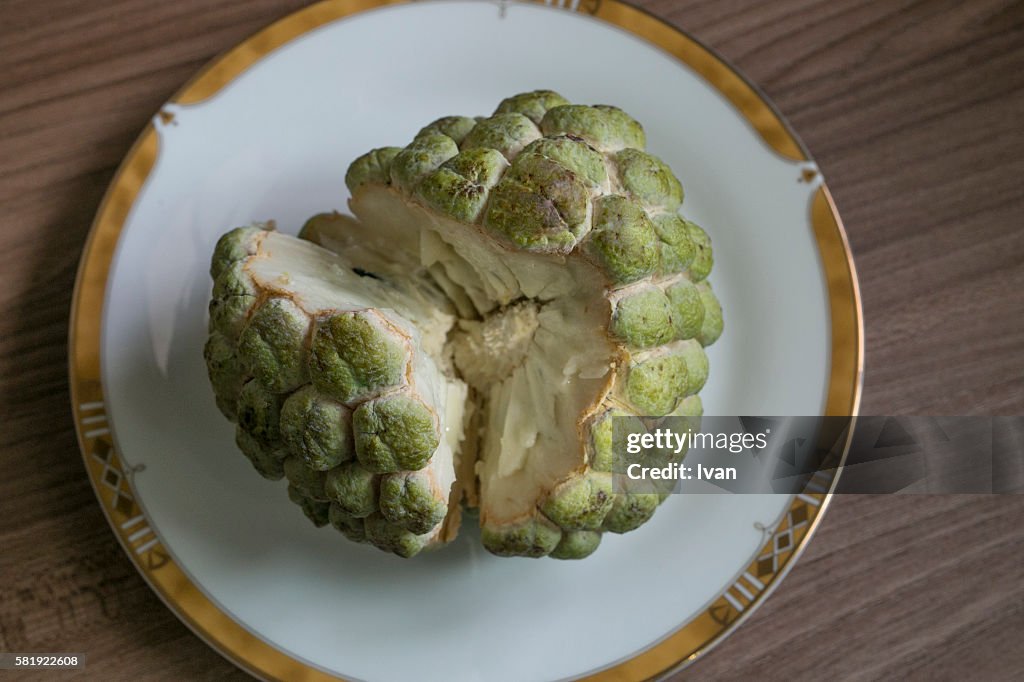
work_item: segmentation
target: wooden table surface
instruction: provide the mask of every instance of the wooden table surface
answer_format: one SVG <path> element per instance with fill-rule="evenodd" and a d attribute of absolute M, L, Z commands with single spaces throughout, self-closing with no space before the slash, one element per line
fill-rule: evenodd
<path fill-rule="evenodd" d="M 762 87 L 799 132 L 824 171 L 849 233 L 863 290 L 867 353 L 863 414 L 1024 414 L 1024 5 L 1020 0 L 647 0 L 641 4 L 710 44 Z M 210 58 L 304 3 L 293 0 L 1 0 L 0 9 L 0 355 L 0 651 L 75 651 L 89 655 L 85 671 L 18 674 L 17 679 L 242 679 L 239 672 L 187 630 L 146 587 L 110 532 L 87 480 L 72 430 L 66 370 L 67 321 L 75 269 L 92 217 L 121 157 L 161 103 Z M 741 629 L 678 678 L 1023 679 L 1024 675 L 1024 499 L 1009 496 L 838 497 L 805 555 L 777 592 Z"/>

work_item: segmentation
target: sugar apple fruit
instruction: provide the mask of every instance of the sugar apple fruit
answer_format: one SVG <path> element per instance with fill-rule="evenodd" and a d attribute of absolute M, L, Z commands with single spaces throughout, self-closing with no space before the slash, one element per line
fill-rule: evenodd
<path fill-rule="evenodd" d="M 449 116 L 430 123 L 406 146 L 375 149 L 353 161 L 345 176 L 353 218 L 332 212 L 313 216 L 295 239 L 263 223 L 235 229 L 220 238 L 212 258 L 213 291 L 205 356 L 218 408 L 236 424 L 237 445 L 262 476 L 288 480 L 288 495 L 316 525 L 330 524 L 347 537 L 407 557 L 449 541 L 457 534 L 463 508 L 478 509 L 483 546 L 498 556 L 582 558 L 596 550 L 603 532 L 625 533 L 649 520 L 666 493 L 613 488 L 612 417 L 632 418 L 642 429 L 665 415 L 701 415 L 699 393 L 709 374 L 705 348 L 722 334 L 722 310 L 706 279 L 712 267 L 711 243 L 703 229 L 679 215 L 684 188 L 666 164 L 646 151 L 642 125 L 616 107 L 574 105 L 550 90 L 510 96 L 487 118 Z"/>

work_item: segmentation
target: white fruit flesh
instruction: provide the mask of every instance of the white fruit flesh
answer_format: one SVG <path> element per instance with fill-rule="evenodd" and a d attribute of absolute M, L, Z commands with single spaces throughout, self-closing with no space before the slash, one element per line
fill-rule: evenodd
<path fill-rule="evenodd" d="M 581 257 L 530 253 L 508 248 L 475 226 L 460 223 L 414 204 L 389 187 L 368 185 L 360 188 L 350 205 L 366 233 L 403 235 L 419 247 L 421 264 L 443 274 L 444 288 L 460 309 L 471 305 L 478 320 L 461 321 L 450 335 L 449 352 L 454 355 L 455 370 L 471 387 L 478 414 L 478 432 L 466 435 L 474 441 L 482 525 L 495 527 L 531 518 L 552 488 L 570 474 L 585 467 L 587 459 L 582 423 L 610 392 L 620 352 L 607 333 L 610 305 L 605 295 L 608 283 L 600 272 Z"/>

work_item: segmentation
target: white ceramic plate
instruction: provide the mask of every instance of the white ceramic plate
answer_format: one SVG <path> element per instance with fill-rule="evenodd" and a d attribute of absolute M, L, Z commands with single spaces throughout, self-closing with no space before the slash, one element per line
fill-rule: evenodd
<path fill-rule="evenodd" d="M 316 5 L 269 28 L 207 68 L 160 112 L 129 155 L 101 210 L 83 260 L 72 323 L 72 379 L 78 427 L 89 472 L 119 538 L 167 604 L 218 650 L 257 675 L 295 680 L 333 676 L 370 680 L 516 681 L 571 678 L 602 671 L 609 680 L 658 675 L 700 654 L 734 627 L 775 585 L 801 550 L 827 501 L 828 482 L 802 499 L 780 496 L 674 496 L 644 528 L 625 536 L 606 535 L 599 552 L 582 562 L 496 558 L 486 553 L 469 527 L 450 549 L 407 561 L 343 541 L 330 528 L 316 530 L 286 498 L 282 485 L 262 481 L 235 450 L 232 428 L 214 407 L 202 357 L 209 290 L 208 259 L 217 237 L 230 227 L 271 218 L 291 233 L 312 213 L 347 207 L 343 173 L 349 161 L 371 147 L 406 143 L 424 123 L 447 114 L 487 114 L 508 94 L 539 88 L 553 88 L 577 103 L 615 103 L 644 123 L 650 148 L 673 167 L 687 190 L 684 213 L 709 229 L 715 249 L 714 284 L 726 314 L 726 333 L 710 350 L 711 378 L 703 394 L 706 414 L 846 414 L 856 410 L 860 371 L 860 312 L 844 237 L 815 166 L 763 98 L 710 52 L 683 34 L 626 4 L 600 1 L 562 9 L 533 4 L 452 1 L 406 4 L 334 1 Z"/>

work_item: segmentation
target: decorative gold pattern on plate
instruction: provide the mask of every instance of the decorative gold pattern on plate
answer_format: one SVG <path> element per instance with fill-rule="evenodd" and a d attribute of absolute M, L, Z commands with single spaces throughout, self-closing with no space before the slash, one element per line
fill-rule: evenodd
<path fill-rule="evenodd" d="M 602 0 L 534 0 L 549 6 L 583 13 L 596 14 L 600 7 Z"/>
<path fill-rule="evenodd" d="M 337 679 L 294 659 L 248 632 L 207 598 L 174 561 L 140 509 L 131 486 L 132 471 L 126 471 L 114 446 L 106 419 L 100 369 L 100 351 L 103 298 L 114 250 L 130 209 L 156 161 L 159 140 L 152 123 L 145 128 L 119 169 L 100 207 L 84 249 L 75 288 L 69 331 L 69 370 L 76 431 L 88 475 L 111 527 L 144 578 L 175 614 L 208 643 L 245 670 L 260 677 L 301 682 Z M 666 673 L 697 658 L 730 633 L 769 594 L 793 564 L 823 516 L 834 481 L 822 473 L 807 491 L 795 497 L 780 522 L 771 528 L 760 526 L 766 540 L 751 563 L 708 608 L 668 637 L 626 661 L 586 678 L 591 680 L 618 681 L 646 679 Z M 664 49 L 697 72 L 732 103 L 771 148 L 788 159 L 807 162 L 807 155 L 776 111 L 736 71 L 693 38 L 650 14 L 617 0 L 553 0 L 556 7 L 592 14 Z M 863 358 L 863 334 L 859 290 L 846 236 L 826 187 L 822 184 L 811 201 L 811 222 L 826 274 L 831 318 L 831 363 L 826 415 L 855 415 L 859 404 Z M 402 3 L 406 0 L 325 0 L 285 17 L 206 66 L 171 99 L 174 104 L 194 104 L 211 97 L 271 51 L 323 24 L 373 8 Z M 163 125 L 174 123 L 166 117 L 158 115 Z M 815 182 L 804 173 L 800 180 Z"/>

